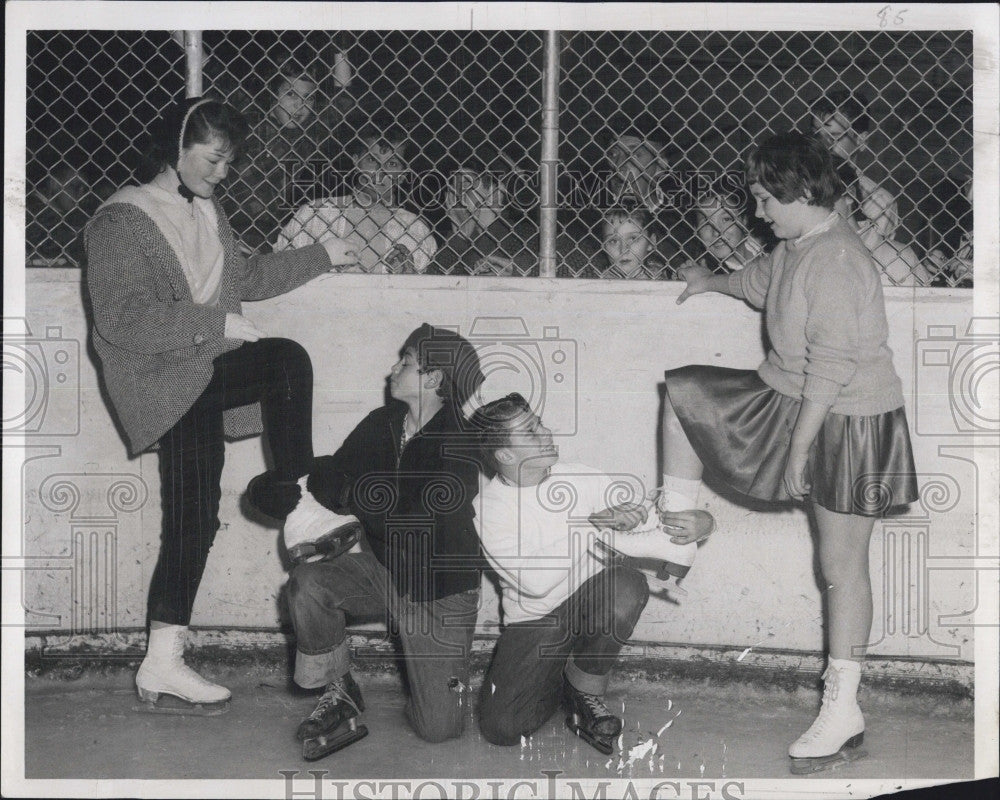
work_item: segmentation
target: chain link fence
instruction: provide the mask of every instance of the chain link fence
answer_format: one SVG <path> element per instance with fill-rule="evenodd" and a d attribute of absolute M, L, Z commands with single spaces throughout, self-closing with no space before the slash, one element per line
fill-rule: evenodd
<path fill-rule="evenodd" d="M 220 197 L 247 252 L 301 245 L 329 232 L 357 241 L 363 271 L 599 278 L 674 279 L 678 266 L 692 259 L 724 273 L 774 245 L 753 215 L 741 169 L 748 147 L 770 132 L 793 129 L 816 132 L 830 147 L 848 191 L 840 210 L 853 220 L 890 285 L 972 286 L 972 32 L 563 32 L 555 39 L 558 59 L 546 59 L 546 36 L 539 31 L 204 31 L 200 62 L 204 92 L 223 98 L 246 114 L 252 134 Z M 27 38 L 27 259 L 29 266 L 83 264 L 80 230 L 99 203 L 131 178 L 145 129 L 165 106 L 186 94 L 184 36 L 166 31 L 32 31 Z M 557 66 L 558 159 L 543 158 L 543 97 L 546 63 Z M 543 219 L 554 220 L 554 242 L 540 242 Z M 542 251 L 555 252 L 555 269 L 539 266 Z"/>

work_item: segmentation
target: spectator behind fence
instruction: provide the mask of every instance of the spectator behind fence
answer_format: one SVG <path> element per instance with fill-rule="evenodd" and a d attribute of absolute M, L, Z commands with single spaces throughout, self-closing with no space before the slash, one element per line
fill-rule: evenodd
<path fill-rule="evenodd" d="M 83 228 L 101 199 L 82 168 L 73 165 L 53 154 L 39 156 L 29 170 L 29 182 L 26 200 L 26 257 L 28 266 L 76 267 L 85 265 L 85 250 L 83 242 Z"/>
<path fill-rule="evenodd" d="M 445 210 L 451 226 L 451 232 L 436 254 L 429 270 L 433 274 L 489 275 L 504 276 L 537 276 L 539 272 L 539 238 L 537 225 L 527 217 L 518 218 L 519 212 L 511 207 L 511 199 L 501 175 L 461 168 L 452 173 L 444 198 Z M 567 233 L 561 231 L 557 236 L 557 274 L 561 277 L 576 276 L 586 271 L 594 250 Z"/>
<path fill-rule="evenodd" d="M 684 229 L 684 222 L 669 201 L 674 195 L 670 188 L 673 177 L 666 156 L 666 148 L 663 142 L 633 127 L 613 134 L 606 148 L 606 160 L 611 172 L 608 181 L 609 194 L 606 198 L 612 207 L 628 207 L 635 204 L 646 209 L 658 224 L 661 232 L 657 242 L 657 252 L 660 259 L 674 273 L 685 261 L 683 242 L 688 236 L 679 233 Z"/>
<path fill-rule="evenodd" d="M 594 258 L 594 274 L 582 277 L 599 277 L 617 279 L 671 280 L 676 278 L 676 272 L 661 260 L 657 245 L 660 235 L 652 215 L 644 208 L 620 208 L 607 210 L 601 224 L 602 251 Z"/>
<path fill-rule="evenodd" d="M 691 213 L 698 240 L 705 249 L 696 260 L 714 273 L 724 273 L 742 269 L 745 265 L 765 252 L 767 248 L 764 238 L 751 231 L 750 218 L 752 199 L 741 175 L 737 183 L 729 176 L 723 175 L 706 189 L 692 197 Z"/>
<path fill-rule="evenodd" d="M 95 214 L 86 227 L 87 283 L 92 310 L 92 343 L 100 363 L 101 381 L 132 457 L 158 447 L 163 511 L 159 558 L 151 578 L 148 601 L 149 644 L 135 681 L 144 709 L 165 712 L 160 696 L 174 696 L 189 713 L 218 713 L 228 707 L 230 690 L 207 680 L 185 665 L 182 655 L 195 598 L 218 529 L 225 438 L 260 434 L 263 419 L 275 470 L 265 474 L 286 518 L 286 536 L 327 522 L 309 508 L 310 493 L 302 488 L 312 465 L 312 366 L 308 353 L 293 340 L 268 337 L 242 314 L 241 302 L 268 298 L 292 289 L 356 258 L 344 241 L 332 239 L 300 251 L 244 258 L 239 252 L 224 213 L 214 196 L 247 134 L 247 123 L 236 109 L 209 98 L 192 98 L 170 107 L 153 125 L 138 176 L 142 184 L 119 189 Z"/>
<path fill-rule="evenodd" d="M 355 144 L 349 150 L 354 166 L 354 193 L 346 195 L 330 197 L 317 204 L 306 204 L 300 207 L 278 236 L 275 246 L 276 251 L 320 241 L 329 236 L 344 238 L 354 243 L 358 248 L 360 271 L 371 273 L 424 273 L 436 252 L 437 244 L 427 223 L 411 211 L 402 207 L 403 188 L 410 172 L 406 134 L 401 128 L 370 125 L 360 131 Z"/>
<path fill-rule="evenodd" d="M 323 194 L 323 180 L 339 153 L 331 132 L 339 120 L 339 112 L 327 102 L 314 71 L 289 57 L 258 91 L 256 100 L 251 100 L 258 118 L 252 129 L 240 167 L 222 199 L 235 233 L 248 252 L 266 252 L 293 211 L 307 203 L 316 202 Z"/>
<path fill-rule="evenodd" d="M 832 154 L 842 180 L 849 175 L 850 182 L 846 183 L 847 193 L 855 198 L 858 206 L 864 205 L 884 237 L 892 238 L 899 227 L 900 218 L 895 188 L 890 185 L 888 170 L 879 162 L 878 155 L 869 144 L 873 126 L 872 120 L 867 110 L 868 102 L 863 94 L 844 88 L 834 88 L 813 105 L 813 129 Z M 842 201 L 837 210 L 846 218 L 850 218 L 846 207 Z M 846 172 L 837 162 L 842 159 L 851 170 Z"/>
<path fill-rule="evenodd" d="M 973 213 L 972 208 L 973 174 L 964 171 L 952 176 L 941 187 L 945 193 L 943 200 L 935 197 L 931 200 L 936 204 L 940 201 L 940 207 L 930 213 L 931 244 L 924 262 L 924 268 L 930 273 L 934 286 L 956 286 L 970 289 L 973 284 Z"/>

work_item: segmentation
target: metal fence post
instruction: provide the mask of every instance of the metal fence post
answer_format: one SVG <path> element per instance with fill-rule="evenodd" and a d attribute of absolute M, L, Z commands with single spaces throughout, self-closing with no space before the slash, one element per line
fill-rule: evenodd
<path fill-rule="evenodd" d="M 188 98 L 201 96 L 203 92 L 203 66 L 202 31 L 184 31 L 184 46 L 186 58 L 186 94 Z"/>
<path fill-rule="evenodd" d="M 541 277 L 555 277 L 557 264 L 556 253 L 558 155 L 559 52 L 559 31 L 546 31 L 544 45 L 541 157 L 540 162 L 540 250 L 539 257 Z"/>

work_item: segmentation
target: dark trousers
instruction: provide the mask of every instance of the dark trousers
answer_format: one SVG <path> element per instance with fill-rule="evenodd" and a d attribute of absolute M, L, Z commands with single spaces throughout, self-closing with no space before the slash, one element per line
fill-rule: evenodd
<path fill-rule="evenodd" d="M 508 625 L 498 639 L 491 664 L 484 678 L 479 697 L 480 728 L 484 738 L 494 744 L 513 745 L 542 726 L 558 708 L 561 698 L 564 678 L 580 692 L 601 695 L 605 693 L 610 672 L 623 646 L 630 636 L 648 600 L 648 586 L 645 576 L 639 571 L 623 566 L 615 566 L 604 570 L 590 579 L 553 612 L 538 619 Z"/>
<path fill-rule="evenodd" d="M 223 410 L 260 401 L 266 436 L 279 479 L 295 480 L 309 472 L 312 459 L 312 366 L 307 352 L 293 340 L 269 338 L 244 344 L 218 357 L 214 363 L 214 374 L 206 389 L 179 421 L 160 440 L 159 456 L 163 522 L 160 555 L 150 583 L 148 619 L 187 626 L 208 555 L 220 525 L 218 515 L 221 493 L 220 481 L 224 460 Z"/>
<path fill-rule="evenodd" d="M 426 741 L 439 742 L 462 735 L 468 699 L 469 661 L 479 602 L 478 588 L 427 602 L 414 602 L 398 596 L 388 570 L 369 552 L 345 554 L 335 559 L 300 565 L 291 574 L 288 586 L 289 609 L 297 639 L 294 681 L 304 688 L 317 688 L 342 677 L 350 668 L 350 653 L 346 635 L 346 621 L 394 621 L 403 649 L 409 694 L 405 714 L 417 734 Z"/>

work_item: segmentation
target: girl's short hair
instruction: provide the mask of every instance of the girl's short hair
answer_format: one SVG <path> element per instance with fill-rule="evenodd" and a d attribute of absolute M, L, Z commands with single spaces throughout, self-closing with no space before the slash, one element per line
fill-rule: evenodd
<path fill-rule="evenodd" d="M 476 435 L 484 472 L 491 478 L 497 473 L 499 465 L 495 456 L 496 451 L 510 445 L 510 431 L 512 422 L 534 412 L 523 396 L 518 393 L 512 393 L 502 398 L 483 405 L 476 409 L 470 419 L 470 423 Z"/>
<path fill-rule="evenodd" d="M 789 203 L 803 197 L 809 197 L 808 205 L 817 206 L 832 210 L 845 188 L 835 168 L 829 151 L 819 139 L 796 131 L 773 135 L 751 150 L 746 161 L 747 180 L 749 184 L 758 183 L 781 203 Z"/>
<path fill-rule="evenodd" d="M 661 232 L 657 221 L 646 208 L 636 205 L 635 206 L 617 207 L 609 209 L 602 216 L 600 238 L 602 242 L 606 237 L 605 231 L 613 226 L 619 225 L 625 222 L 631 222 L 641 229 L 651 240 L 658 240 Z"/>
<path fill-rule="evenodd" d="M 187 99 L 170 107 L 151 125 L 144 146 L 138 173 L 139 180 L 146 183 L 169 166 L 176 168 L 181 148 L 210 142 L 215 138 L 220 139 L 226 148 L 238 155 L 249 133 L 247 122 L 240 112 L 221 101 L 210 98 L 196 97 Z M 179 141 L 183 124 L 183 142 Z"/>

